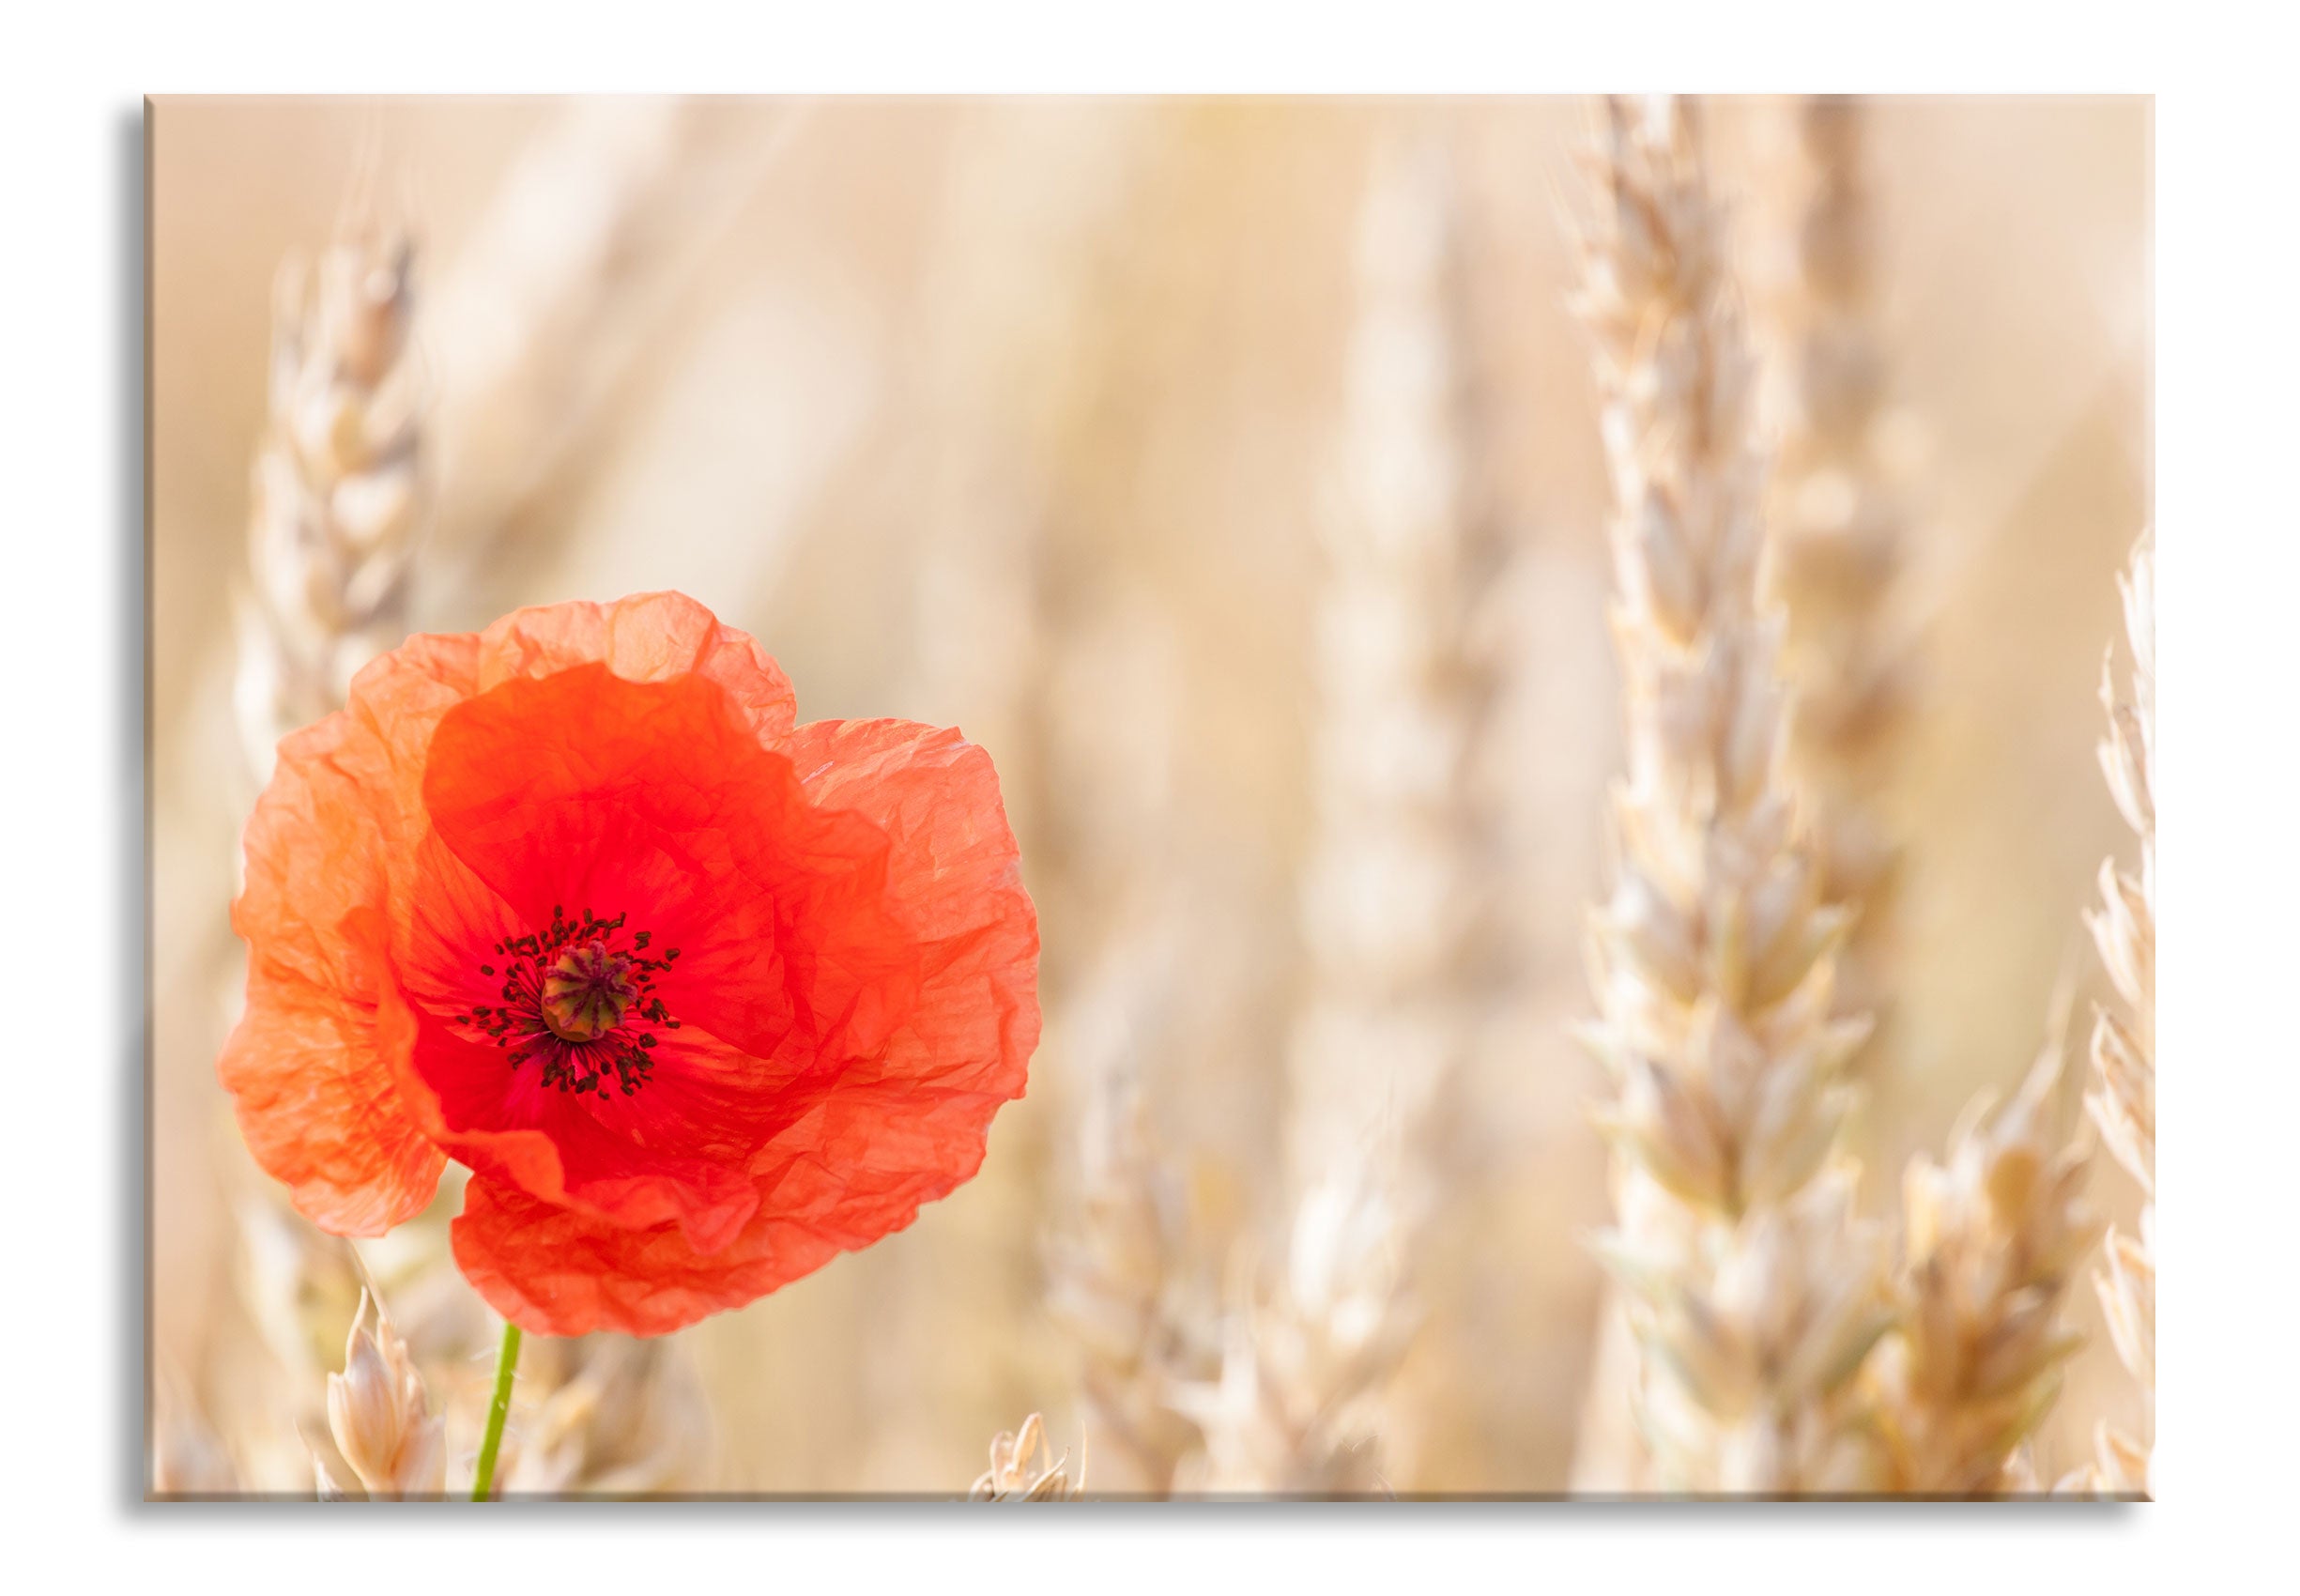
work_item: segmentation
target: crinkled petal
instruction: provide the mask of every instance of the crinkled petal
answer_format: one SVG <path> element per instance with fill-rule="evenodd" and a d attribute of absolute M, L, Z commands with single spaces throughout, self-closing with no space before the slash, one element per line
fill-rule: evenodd
<path fill-rule="evenodd" d="M 466 1188 L 464 1211 L 452 1224 L 452 1251 L 460 1269 L 486 1301 L 506 1318 L 532 1332 L 566 1337 L 608 1330 L 643 1337 L 669 1333 L 714 1312 L 741 1306 L 818 1268 L 840 1251 L 840 1243 L 793 1218 L 761 1209 L 732 1243 L 710 1254 L 698 1253 L 676 1225 L 633 1232 L 539 1200 L 516 1187 L 475 1176 Z"/>
<path fill-rule="evenodd" d="M 984 1128 L 1001 1099 L 979 1094 L 933 1094 L 929 1103 L 882 1087 L 823 1097 L 782 1146 L 783 1158 L 759 1180 L 759 1204 L 738 1236 L 706 1253 L 677 1224 L 635 1231 L 538 1198 L 516 1185 L 476 1176 L 466 1188 L 465 1208 L 452 1226 L 453 1251 L 462 1272 L 498 1312 L 533 1332 L 569 1337 L 605 1330 L 642 1336 L 668 1333 L 715 1312 L 737 1309 L 816 1269 L 841 1251 L 858 1250 L 909 1226 L 924 1204 L 944 1195 L 976 1173 L 984 1155 Z"/>
<path fill-rule="evenodd" d="M 508 1183 L 474 1180 L 453 1235 L 458 1265 L 496 1309 L 529 1329 L 566 1336 L 602 1329 L 656 1335 L 748 1301 L 912 1222 L 921 1205 L 945 1195 L 977 1172 L 997 1107 L 1021 1093 L 1039 1026 L 1035 990 L 1036 927 L 988 755 L 954 733 L 898 721 L 805 726 L 791 748 L 813 803 L 865 817 L 889 839 L 884 899 L 916 962 L 918 986 L 883 1038 L 841 1053 L 779 1095 L 798 1112 L 752 1160 L 759 1204 L 738 1237 L 705 1254 L 674 1224 L 633 1232 L 548 1205 Z"/>
<path fill-rule="evenodd" d="M 376 1235 L 419 1211 L 431 1197 L 444 1161 L 398 1092 L 392 1040 L 378 1030 L 377 1001 L 386 977 L 392 847 L 405 829 L 414 789 L 402 776 L 403 747 L 420 746 L 468 676 L 469 640 L 419 638 L 360 673 L 348 707 L 283 740 L 273 778 L 254 807 L 243 838 L 246 883 L 231 915 L 249 950 L 248 1005 L 218 1062 L 246 1143 L 261 1166 L 291 1188 L 298 1207 L 321 1227 L 339 1234 Z"/>
<path fill-rule="evenodd" d="M 785 754 L 763 748 L 717 684 L 697 675 L 662 683 L 629 683 L 591 664 L 540 680 L 514 679 L 444 716 L 432 743 L 423 792 L 435 831 L 421 848 L 398 959 L 410 999 L 422 1011 L 409 1089 L 436 1140 L 475 1170 L 628 1230 L 675 1220 L 698 1252 L 721 1248 L 758 1206 L 750 1163 L 807 1103 L 791 1085 L 822 1078 L 824 1057 L 881 1043 L 915 998 L 918 950 L 884 906 L 886 836 L 865 819 L 811 806 Z M 636 1091 L 575 1094 L 545 1085 L 468 1020 L 475 1006 L 499 1002 L 498 945 L 546 925 L 559 912 L 628 917 L 677 961 L 654 978 L 678 1028 L 650 1027 L 653 1075 Z"/>
<path fill-rule="evenodd" d="M 788 737 L 795 723 L 795 697 L 786 674 L 751 636 L 721 624 L 708 609 L 682 593 L 664 591 L 630 596 L 610 605 L 574 603 L 520 609 L 498 621 L 478 637 L 480 690 L 491 689 L 508 680 L 543 678 L 582 665 L 601 664 L 621 680 L 637 683 L 668 682 L 693 673 L 720 685 L 762 743 L 774 746 Z"/>
<path fill-rule="evenodd" d="M 848 807 L 878 825 L 889 838 L 886 899 L 920 962 L 918 993 L 882 1045 L 846 1054 L 811 1108 L 754 1166 L 763 1175 L 814 1190 L 820 1174 L 851 1180 L 856 1234 L 869 1230 L 904 1203 L 945 1194 L 977 1168 L 990 1120 L 1001 1102 L 1021 1096 L 1041 1024 L 1036 993 L 1037 926 L 989 755 L 955 731 L 895 720 L 811 723 L 795 733 L 791 751 L 812 800 L 826 807 Z M 809 1196 L 806 1205 L 830 1223 L 843 1205 L 826 1196 Z"/>
<path fill-rule="evenodd" d="M 430 1137 L 467 1166 L 629 1229 L 675 1220 L 704 1251 L 724 1245 L 757 1206 L 757 1194 L 742 1173 L 745 1157 L 772 1129 L 777 1070 L 691 1025 L 660 1033 L 651 1053 L 655 1074 L 636 1094 L 574 1094 L 542 1083 L 540 1062 L 514 1063 L 508 1048 L 470 1021 L 473 1008 L 501 1001 L 498 943 L 529 929 L 528 922 L 433 836 L 420 849 L 413 904 L 404 923 L 396 961 L 417 1036 L 406 1063 L 405 1092 Z"/>
<path fill-rule="evenodd" d="M 423 787 L 425 808 L 443 843 L 534 929 L 557 912 L 631 913 L 662 947 L 681 954 L 657 989 L 675 1012 L 758 1057 L 773 1057 L 795 1031 L 817 1052 L 839 1031 L 855 1027 L 873 1042 L 891 1027 L 915 984 L 913 951 L 884 909 L 887 837 L 865 819 L 811 806 L 787 754 L 759 745 L 717 684 L 698 675 L 650 684 L 626 682 L 592 664 L 536 681 L 511 681 L 445 716 L 433 742 Z"/>
<path fill-rule="evenodd" d="M 379 1029 L 376 1008 L 299 977 L 257 972 L 251 974 L 248 1007 L 222 1052 L 218 1074 L 231 1094 L 243 1138 L 259 1166 L 290 1188 L 295 1206 L 320 1228 L 341 1235 L 378 1235 L 422 1210 L 436 1189 L 445 1159 L 403 1103 Z M 360 938 L 378 952 L 383 928 L 371 924 Z"/>

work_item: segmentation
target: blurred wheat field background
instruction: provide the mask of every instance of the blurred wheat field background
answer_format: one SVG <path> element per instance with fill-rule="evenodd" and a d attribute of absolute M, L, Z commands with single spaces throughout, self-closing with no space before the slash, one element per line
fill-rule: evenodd
<path fill-rule="evenodd" d="M 362 1283 L 378 1289 L 466 1456 L 489 1371 L 490 1316 L 442 1258 L 452 1185 L 421 1221 L 355 1250 L 307 1226 L 248 1159 L 214 1070 L 244 963 L 228 924 L 239 827 L 261 779 L 243 752 L 253 468 L 267 436 L 280 263 L 324 249 L 357 194 L 413 240 L 407 380 L 421 413 L 413 563 L 378 624 L 469 631 L 515 606 L 677 587 L 759 637 L 792 677 L 805 718 L 897 714 L 958 728 L 995 757 L 1042 922 L 1046 1030 L 1026 1097 L 999 1114 L 981 1174 L 902 1233 L 751 1305 L 660 1342 L 544 1343 L 522 1370 L 507 1481 L 513 1489 L 964 1495 L 993 1435 L 1040 1412 L 1050 1450 L 1089 1451 L 1088 1488 L 1556 1492 L 1585 1484 L 1613 1413 L 1596 1234 L 1611 1216 L 1606 1149 L 1588 1119 L 1605 1075 L 1572 1033 L 1592 1012 L 1582 944 L 1607 884 L 1609 791 L 1624 763 L 1599 393 L 1572 304 L 1596 113 L 1574 100 L 161 100 L 151 110 L 154 994 L 151 1337 L 159 1469 L 176 1487 L 307 1493 Z M 1876 628 L 1907 674 L 1893 769 L 1871 806 L 1896 852 L 1880 1027 L 1851 1129 L 1866 1211 L 1892 1214 L 1910 1156 L 1940 1149 L 1975 1093 L 2016 1088 L 2068 990 L 2071 1124 L 2093 999 L 2108 1000 L 2081 922 L 2102 857 L 2131 849 L 2096 762 L 2102 650 L 2123 634 L 2115 579 L 2151 506 L 2151 107 L 2145 99 L 1870 101 L 1860 113 L 1902 560 Z M 1791 379 L 1807 171 L 1798 102 L 1730 98 L 1706 106 L 1712 178 L 1733 201 L 1734 254 L 1769 384 Z M 2034 1450 L 2045 1481 L 2090 1458 L 2094 1421 L 2144 1422 L 2089 1286 L 2074 1286 L 2069 1317 L 2085 1340 Z M 2091 1205 L 2128 1232 L 2133 1186 L 2095 1159 Z"/>

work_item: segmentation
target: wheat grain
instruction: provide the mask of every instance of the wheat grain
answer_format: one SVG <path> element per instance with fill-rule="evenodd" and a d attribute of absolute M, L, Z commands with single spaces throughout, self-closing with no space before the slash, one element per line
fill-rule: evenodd
<path fill-rule="evenodd" d="M 1041 1416 L 1034 1413 L 1026 1419 L 1019 1432 L 1001 1432 L 990 1444 L 990 1466 L 971 1487 L 969 1499 L 994 1501 L 1076 1500 L 1085 1490 L 1085 1460 L 1082 1448 L 1077 1477 L 1067 1474 L 1067 1453 L 1040 1466 L 1035 1460 L 1045 1444 Z"/>
<path fill-rule="evenodd" d="M 339 1450 L 371 1498 L 438 1496 L 444 1492 L 446 1454 L 444 1419 L 430 1414 L 424 1383 L 403 1342 L 371 1297 L 364 1294 L 347 1339 L 343 1373 L 329 1375 L 327 1392 L 328 1426 Z M 315 1469 L 322 1493 L 341 1494 L 321 1462 Z"/>
<path fill-rule="evenodd" d="M 1880 1238 L 1855 1219 L 1852 1172 L 1832 1159 L 1848 1097 L 1839 1079 L 1866 1025 L 1832 1012 L 1833 957 L 1847 916 L 1821 902 L 1821 879 L 1777 759 L 1784 717 L 1777 622 L 1759 606 L 1763 478 L 1751 443 L 1752 360 L 1727 273 L 1725 207 L 1711 194 L 1692 112 L 1673 100 L 1633 111 L 1609 104 L 1602 212 L 1588 243 L 1580 313 L 1594 337 L 1616 503 L 1617 637 L 1624 672 L 1629 773 L 1616 798 L 1621 856 L 1612 898 L 1595 913 L 1590 959 L 1602 1015 L 1587 1034 L 1614 1085 L 1599 1122 L 1616 1149 L 1618 1221 L 1602 1249 L 1625 1287 L 1641 1354 L 1639 1411 L 1662 1484 L 1679 1489 L 1767 1492 L 1859 1489 L 1876 1478 L 1850 1377 L 1886 1322 Z"/>

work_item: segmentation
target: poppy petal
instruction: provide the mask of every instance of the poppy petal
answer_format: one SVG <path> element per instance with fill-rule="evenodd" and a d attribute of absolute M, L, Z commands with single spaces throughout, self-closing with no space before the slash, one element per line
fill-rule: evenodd
<path fill-rule="evenodd" d="M 378 1235 L 423 1208 L 445 1162 L 398 1093 L 392 1052 L 378 1025 L 377 1004 L 387 964 L 385 823 L 364 775 L 387 767 L 390 760 L 367 723 L 340 713 L 284 741 L 274 778 L 253 810 L 244 837 L 246 885 L 233 908 L 233 925 L 249 945 L 248 1005 L 218 1061 L 219 1078 L 231 1094 L 243 1138 L 261 1167 L 292 1189 L 295 1205 L 316 1223 L 340 1234 Z"/>
<path fill-rule="evenodd" d="M 698 1250 L 712 1251 L 748 1217 L 758 1199 L 745 1173 L 752 1155 L 805 1106 L 785 1088 L 819 1068 L 826 1036 L 882 1036 L 916 988 L 914 950 L 882 906 L 886 837 L 864 819 L 812 808 L 784 755 L 766 750 L 728 709 L 724 690 L 700 677 L 635 684 L 591 664 L 539 680 L 517 679 L 458 706 L 442 718 L 429 752 L 423 793 L 435 828 L 420 851 L 399 960 L 410 998 L 426 1011 L 411 1066 L 434 1136 L 470 1166 L 628 1229 L 676 1217 Z M 468 1017 L 494 1002 L 502 945 L 558 918 L 570 903 L 619 922 L 618 937 L 645 932 L 676 961 L 654 977 L 671 1022 L 650 1033 L 652 1076 L 636 1094 L 568 1094 L 539 1082 L 540 1066 L 519 1074 L 505 1042 L 483 1043 Z M 851 990 L 870 977 L 873 1004 L 856 1003 Z"/>
<path fill-rule="evenodd" d="M 510 680 L 544 678 L 582 665 L 602 664 L 617 677 L 634 683 L 666 682 L 696 674 L 722 687 L 759 741 L 773 746 L 787 737 L 795 724 L 796 698 L 786 674 L 750 636 L 721 624 L 701 604 L 673 591 L 629 596 L 611 605 L 575 603 L 520 609 L 496 622 L 479 638 L 479 689 L 484 691 Z"/>
<path fill-rule="evenodd" d="M 1020 881 L 1018 854 L 989 755 L 953 730 L 894 720 L 812 723 L 794 734 L 791 751 L 811 798 L 824 807 L 851 806 L 888 836 L 887 903 L 918 958 L 918 989 L 882 1046 L 845 1057 L 808 1117 L 776 1142 L 755 1166 L 762 1174 L 807 1187 L 827 1168 L 850 1182 L 852 1203 L 821 1208 L 826 1222 L 849 1206 L 858 1234 L 882 1222 L 889 1205 L 941 1196 L 971 1176 L 980 1160 L 990 1120 L 1002 1102 L 1021 1096 L 1041 1024 L 1036 993 L 1037 925 L 1035 908 Z"/>
<path fill-rule="evenodd" d="M 848 809 L 872 821 L 889 839 L 886 895 L 891 911 L 920 952 L 922 988 L 916 1006 L 871 1074 L 847 1073 L 849 1083 L 873 1078 L 1020 1096 L 1040 1027 L 1035 981 L 1039 934 L 1035 907 L 1021 881 L 1019 853 L 989 755 L 953 729 L 883 719 L 816 722 L 798 729 L 790 753 L 812 802 L 825 809 Z"/>
<path fill-rule="evenodd" d="M 649 1051 L 653 1073 L 640 1092 L 572 1094 L 543 1083 L 541 1062 L 519 1062 L 475 1011 L 500 999 L 500 978 L 482 960 L 527 924 L 433 835 L 420 850 L 414 903 L 394 954 L 416 1032 L 402 1084 L 430 1137 L 466 1165 L 627 1229 L 676 1220 L 700 1251 L 722 1247 L 755 1209 L 758 1195 L 742 1174 L 743 1154 L 767 1136 L 777 1104 L 771 1086 L 780 1072 L 691 1025 L 665 1034 Z"/>
<path fill-rule="evenodd" d="M 840 1250 L 840 1243 L 787 1215 L 760 1210 L 730 1244 L 710 1254 L 698 1253 L 676 1225 L 636 1232 L 614 1227 L 580 1213 L 541 1201 L 515 1187 L 477 1175 L 466 1187 L 464 1210 L 452 1224 L 452 1246 L 458 1266 L 484 1299 L 507 1318 L 536 1333 L 571 1337 L 608 1330 L 643 1337 L 669 1333 L 716 1312 L 737 1308 L 818 1268 Z"/>
<path fill-rule="evenodd" d="M 906 953 L 880 910 L 887 839 L 868 821 L 810 806 L 786 754 L 761 746 L 730 710 L 725 690 L 698 675 L 649 684 L 625 682 L 594 663 L 539 680 L 514 680 L 458 707 L 443 718 L 430 749 L 423 787 L 424 806 L 442 842 L 538 930 L 559 911 L 634 914 L 660 949 L 680 951 L 657 987 L 677 1011 L 756 1056 L 772 1056 L 795 1027 L 814 1038 L 849 1018 L 849 983 Z"/>

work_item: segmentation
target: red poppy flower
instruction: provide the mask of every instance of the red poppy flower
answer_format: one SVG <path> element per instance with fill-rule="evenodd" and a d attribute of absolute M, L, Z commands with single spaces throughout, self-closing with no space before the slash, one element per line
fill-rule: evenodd
<path fill-rule="evenodd" d="M 251 1151 L 316 1224 L 342 1235 L 378 1235 L 425 1205 L 450 1157 L 472 1171 L 452 1242 L 461 1270 L 506 1318 L 543 1334 L 662 1333 L 754 1298 L 895 1230 L 975 1173 L 997 1106 L 1021 1094 L 1037 1035 L 1036 928 L 989 757 L 953 731 L 890 720 L 795 724 L 792 688 L 759 645 L 680 594 L 521 610 L 476 636 L 418 637 L 359 673 L 345 709 L 290 737 L 245 832 L 246 884 L 232 919 L 251 950 L 247 1010 L 219 1062 Z"/>

